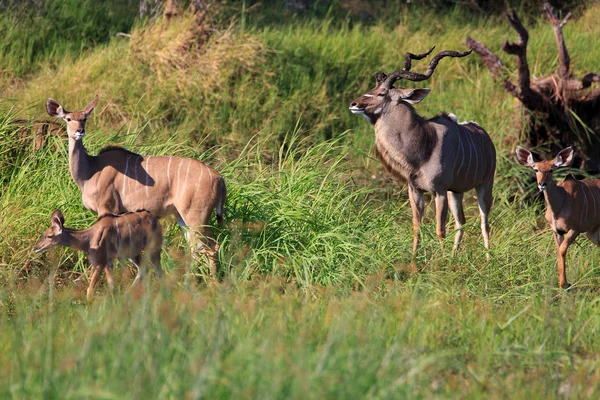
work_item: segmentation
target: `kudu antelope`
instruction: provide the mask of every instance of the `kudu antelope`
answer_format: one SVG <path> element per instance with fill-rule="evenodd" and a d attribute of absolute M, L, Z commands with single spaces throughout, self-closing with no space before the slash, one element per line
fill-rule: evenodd
<path fill-rule="evenodd" d="M 587 237 L 595 244 L 600 246 L 600 179 L 576 180 L 571 174 L 563 181 L 556 183 L 552 177 L 553 171 L 560 167 L 572 165 L 574 152 L 571 147 L 564 149 L 552 160 L 535 161 L 530 150 L 517 146 L 516 151 L 517 160 L 521 165 L 532 168 L 535 172 L 539 190 L 543 192 L 547 208 L 545 217 L 553 232 L 558 256 L 558 266 L 559 284 L 561 288 L 569 288 L 566 276 L 566 256 L 568 248 L 576 239 L 580 233 L 585 232 Z"/>
<path fill-rule="evenodd" d="M 453 249 L 458 250 L 463 234 L 462 227 L 465 222 L 463 207 L 463 193 L 471 189 L 476 190 L 481 219 L 481 228 L 486 249 L 490 248 L 488 215 L 492 205 L 492 191 L 496 162 L 495 148 L 487 132 L 474 122 L 460 123 L 454 115 L 443 113 L 431 119 L 427 120 L 417 114 L 412 105 L 421 102 L 429 93 L 431 89 L 419 89 L 394 87 L 395 80 L 404 79 L 416 82 L 430 78 L 441 59 L 445 57 L 464 57 L 472 52 L 442 51 L 433 58 L 424 74 L 410 72 L 411 60 L 419 60 L 432 53 L 432 49 L 422 54 L 405 53 L 404 67 L 387 75 L 382 72 L 376 72 L 376 87 L 353 101 L 349 108 L 352 113 L 361 115 L 374 125 L 376 153 L 388 173 L 407 182 L 410 205 L 412 210 L 414 235 L 413 257 L 416 253 L 420 239 L 420 228 L 424 211 L 424 191 L 435 195 L 437 234 L 441 240 L 445 237 L 448 203 L 456 221 L 457 232 Z"/>
<path fill-rule="evenodd" d="M 69 146 L 69 164 L 71 176 L 80 188 L 84 206 L 99 215 L 116 214 L 143 209 L 147 210 L 159 218 L 168 215 L 175 215 L 178 224 L 184 229 L 184 233 L 192 249 L 192 256 L 197 259 L 197 253 L 203 253 L 208 256 L 212 275 L 217 277 L 217 266 L 218 246 L 208 225 L 212 212 L 216 209 L 217 220 L 221 225 L 223 217 L 223 206 L 226 199 L 226 187 L 223 179 L 218 172 L 195 159 L 164 156 L 143 156 L 119 147 L 109 147 L 101 150 L 97 156 L 88 155 L 82 141 L 85 131 L 86 120 L 98 102 L 98 95 L 83 110 L 76 112 L 67 112 L 56 100 L 48 99 L 46 103 L 47 112 L 51 116 L 63 119 L 66 123 Z"/>
<path fill-rule="evenodd" d="M 107 281 L 110 289 L 114 291 L 114 283 L 112 275 L 113 267 L 113 261 L 119 259 L 129 259 L 138 268 L 138 273 L 131 287 L 139 283 L 144 275 L 146 262 L 151 263 L 157 276 L 161 277 L 162 273 L 160 262 L 162 241 L 162 231 L 157 218 L 145 210 L 117 215 L 108 214 L 100 217 L 91 227 L 83 230 L 76 230 L 65 227 L 63 214 L 58 209 L 51 215 L 51 225 L 41 236 L 34 249 L 38 253 L 56 246 L 64 246 L 87 253 L 90 261 L 93 266 L 93 271 L 87 291 L 87 297 L 90 301 L 102 270 L 106 270 Z"/>

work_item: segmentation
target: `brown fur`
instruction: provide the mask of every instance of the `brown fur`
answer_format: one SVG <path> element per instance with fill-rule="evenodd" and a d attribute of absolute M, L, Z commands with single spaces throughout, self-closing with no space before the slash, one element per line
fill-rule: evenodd
<path fill-rule="evenodd" d="M 568 248 L 576 239 L 580 233 L 586 233 L 587 237 L 596 245 L 600 245 L 600 179 L 577 180 L 571 175 L 566 177 L 564 181 L 556 183 L 552 177 L 553 171 L 560 167 L 572 165 L 573 157 L 573 149 L 569 147 L 561 151 L 554 159 L 535 162 L 530 151 L 521 147 L 516 148 L 517 161 L 522 165 L 533 168 L 536 172 L 536 178 L 539 188 L 543 191 L 547 207 L 545 217 L 553 232 L 557 251 L 558 261 L 559 284 L 561 288 L 569 287 L 566 276 L 566 256 Z"/>
<path fill-rule="evenodd" d="M 66 122 L 69 141 L 69 161 L 71 175 L 80 188 L 84 207 L 100 215 L 115 214 L 142 209 L 146 209 L 158 217 L 169 215 L 175 215 L 180 226 L 190 230 L 186 235 L 195 258 L 198 253 L 205 253 L 209 258 L 212 275 L 217 276 L 217 266 L 218 246 L 208 225 L 212 213 L 216 209 L 217 219 L 221 224 L 226 193 L 225 182 L 219 173 L 196 159 L 161 156 L 143 156 L 122 148 L 113 146 L 104 149 L 95 156 L 89 155 L 82 142 L 85 131 L 86 118 L 96 106 L 98 99 L 97 95 L 81 112 L 67 112 L 59 103 L 52 99 L 47 99 L 47 112 L 52 116 L 61 118 Z"/>
<path fill-rule="evenodd" d="M 145 272 L 142 266 L 142 252 L 144 252 L 144 261 L 148 261 L 153 267 L 158 278 L 162 275 L 160 260 L 162 243 L 162 231 L 157 218 L 145 210 L 118 215 L 105 215 L 101 217 L 89 228 L 82 230 L 76 230 L 64 227 L 64 218 L 60 210 L 55 210 L 51 218 L 51 226 L 44 232 L 35 246 L 35 252 L 41 252 L 56 246 L 63 246 L 86 252 L 90 261 L 94 268 L 87 292 L 88 301 L 91 299 L 100 274 L 106 269 L 106 273 L 109 286 L 113 291 L 114 285 L 112 276 L 113 266 L 113 261 L 119 259 L 130 259 L 139 270 L 132 286 L 136 285 L 142 278 Z"/>

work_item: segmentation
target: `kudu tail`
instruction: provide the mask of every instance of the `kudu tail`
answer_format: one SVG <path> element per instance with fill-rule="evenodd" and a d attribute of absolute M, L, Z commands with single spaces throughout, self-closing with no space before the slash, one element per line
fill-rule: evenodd
<path fill-rule="evenodd" d="M 226 186 L 223 178 L 220 177 L 217 184 L 217 194 L 216 215 L 217 221 L 221 229 L 224 225 L 223 214 L 223 208 L 226 200 L 227 194 Z"/>

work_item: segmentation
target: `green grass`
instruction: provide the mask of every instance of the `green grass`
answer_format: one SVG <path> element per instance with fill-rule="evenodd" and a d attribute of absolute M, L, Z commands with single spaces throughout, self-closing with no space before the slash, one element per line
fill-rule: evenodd
<path fill-rule="evenodd" d="M 495 184 L 490 260 L 485 259 L 474 192 L 465 196 L 467 220 L 461 251 L 452 256 L 453 225 L 448 225 L 449 237 L 441 244 L 435 234 L 432 204 L 428 204 L 416 272 L 411 263 L 412 233 L 411 214 L 404 186 L 392 182 L 373 155 L 373 128 L 347 110 L 349 102 L 373 86 L 373 72 L 398 68 L 404 51 L 421 51 L 436 43 L 438 49 L 462 49 L 467 34 L 498 50 L 504 38 L 516 39 L 504 20 L 460 17 L 460 8 L 439 16 L 421 9 L 404 15 L 412 23 L 392 24 L 393 18 L 369 25 L 328 17 L 306 16 L 291 24 L 268 23 L 268 14 L 248 14 L 247 19 L 216 31 L 206 45 L 190 50 L 185 46 L 193 20 L 186 15 L 169 25 L 133 26 L 131 39 L 118 38 L 88 44 L 81 37 L 68 39 L 66 47 L 81 47 L 81 52 L 36 53 L 43 68 L 22 70 L 15 55 L 4 58 L 0 107 L 0 362 L 0 398 L 510 398 L 596 398 L 600 389 L 599 348 L 600 251 L 583 238 L 569 249 L 567 273 L 572 289 L 558 290 L 555 250 L 551 232 L 543 218 L 544 205 L 530 200 L 535 191 L 529 170 L 517 165 L 511 150 L 519 140 L 517 107 L 473 56 L 459 60 L 444 60 L 427 86 L 433 91 L 417 108 L 424 117 L 451 110 L 462 120 L 476 120 L 490 132 L 499 153 Z M 224 280 L 187 284 L 180 276 L 193 267 L 184 240 L 173 220 L 163 220 L 165 281 L 148 280 L 148 287 L 126 294 L 132 278 L 126 263 L 119 266 L 114 297 L 102 285 L 93 304 L 84 300 L 88 278 L 87 257 L 63 248 L 36 255 L 32 247 L 57 207 L 63 211 L 68 227 L 85 228 L 96 220 L 82 205 L 79 190 L 68 174 L 67 142 L 53 135 L 39 152 L 34 150 L 33 133 L 16 129 L 16 119 L 46 119 L 43 103 L 52 96 L 70 110 L 83 106 L 98 92 L 102 99 L 87 123 L 86 148 L 94 154 L 107 144 L 118 144 L 142 154 L 195 157 L 218 169 L 226 179 L 228 191 L 224 229 L 217 229 Z M 597 5 L 567 24 L 565 35 L 577 75 L 596 69 Z M 530 26 L 530 63 L 537 76 L 545 75 L 558 65 L 550 26 L 541 19 Z M 111 31 L 128 15 L 121 15 L 101 29 Z M 63 42 L 51 37 L 48 48 Z M 0 15 L 0 27 L 10 16 Z"/>

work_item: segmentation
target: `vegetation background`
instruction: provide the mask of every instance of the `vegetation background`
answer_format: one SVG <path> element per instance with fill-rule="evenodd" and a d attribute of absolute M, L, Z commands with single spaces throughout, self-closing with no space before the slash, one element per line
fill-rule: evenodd
<path fill-rule="evenodd" d="M 600 388 L 600 259 L 598 249 L 582 238 L 570 249 L 567 262 L 571 290 L 558 290 L 554 245 L 529 171 L 517 165 L 512 152 L 520 137 L 518 105 L 493 81 L 476 56 L 443 60 L 430 80 L 420 84 L 433 91 L 417 108 L 424 117 L 448 110 L 463 120 L 477 120 L 490 134 L 498 150 L 498 168 L 495 180 L 491 259 L 486 261 L 473 192 L 466 196 L 468 222 L 461 252 L 450 255 L 453 234 L 440 246 L 428 206 L 417 273 L 411 267 L 412 226 L 405 188 L 389 179 L 373 155 L 373 127 L 347 110 L 350 101 L 373 87 L 375 71 L 398 69 L 405 51 L 420 52 L 429 48 L 463 50 L 467 34 L 498 51 L 504 39 L 516 40 L 496 1 L 234 1 L 211 3 L 203 21 L 182 2 L 171 19 L 159 14 L 139 18 L 139 1 L 31 0 L 24 2 L 0 1 L 0 198 L 0 398 L 597 398 Z M 131 277 L 127 264 L 122 264 L 119 291 L 112 297 L 103 287 L 91 305 L 82 296 L 88 275 L 86 257 L 63 248 L 36 256 L 32 247 L 56 208 L 63 210 L 68 226 L 83 228 L 93 223 L 96 217 L 82 206 L 79 190 L 68 174 L 67 144 L 54 125 L 40 137 L 40 120 L 49 120 L 43 103 L 50 96 L 72 111 L 83 107 L 97 93 L 101 101 L 88 122 L 85 143 L 91 154 L 112 143 L 143 154 L 197 157 L 222 172 L 229 188 L 225 228 L 219 232 L 221 266 L 226 271 L 222 283 L 204 279 L 204 268 L 194 269 L 200 284 L 185 285 L 181 276 L 193 267 L 184 241 L 173 220 L 162 221 L 166 236 L 163 264 L 168 276 L 163 286 L 150 279 L 148 289 L 126 294 Z M 599 5 L 597 1 L 555 3 L 575 15 L 563 30 L 576 75 L 598 70 Z M 552 31 L 537 2 L 514 2 L 530 32 L 529 61 L 533 76 L 545 76 L 559 65 Z M 414 64 L 413 70 L 422 70 L 428 61 Z"/>

